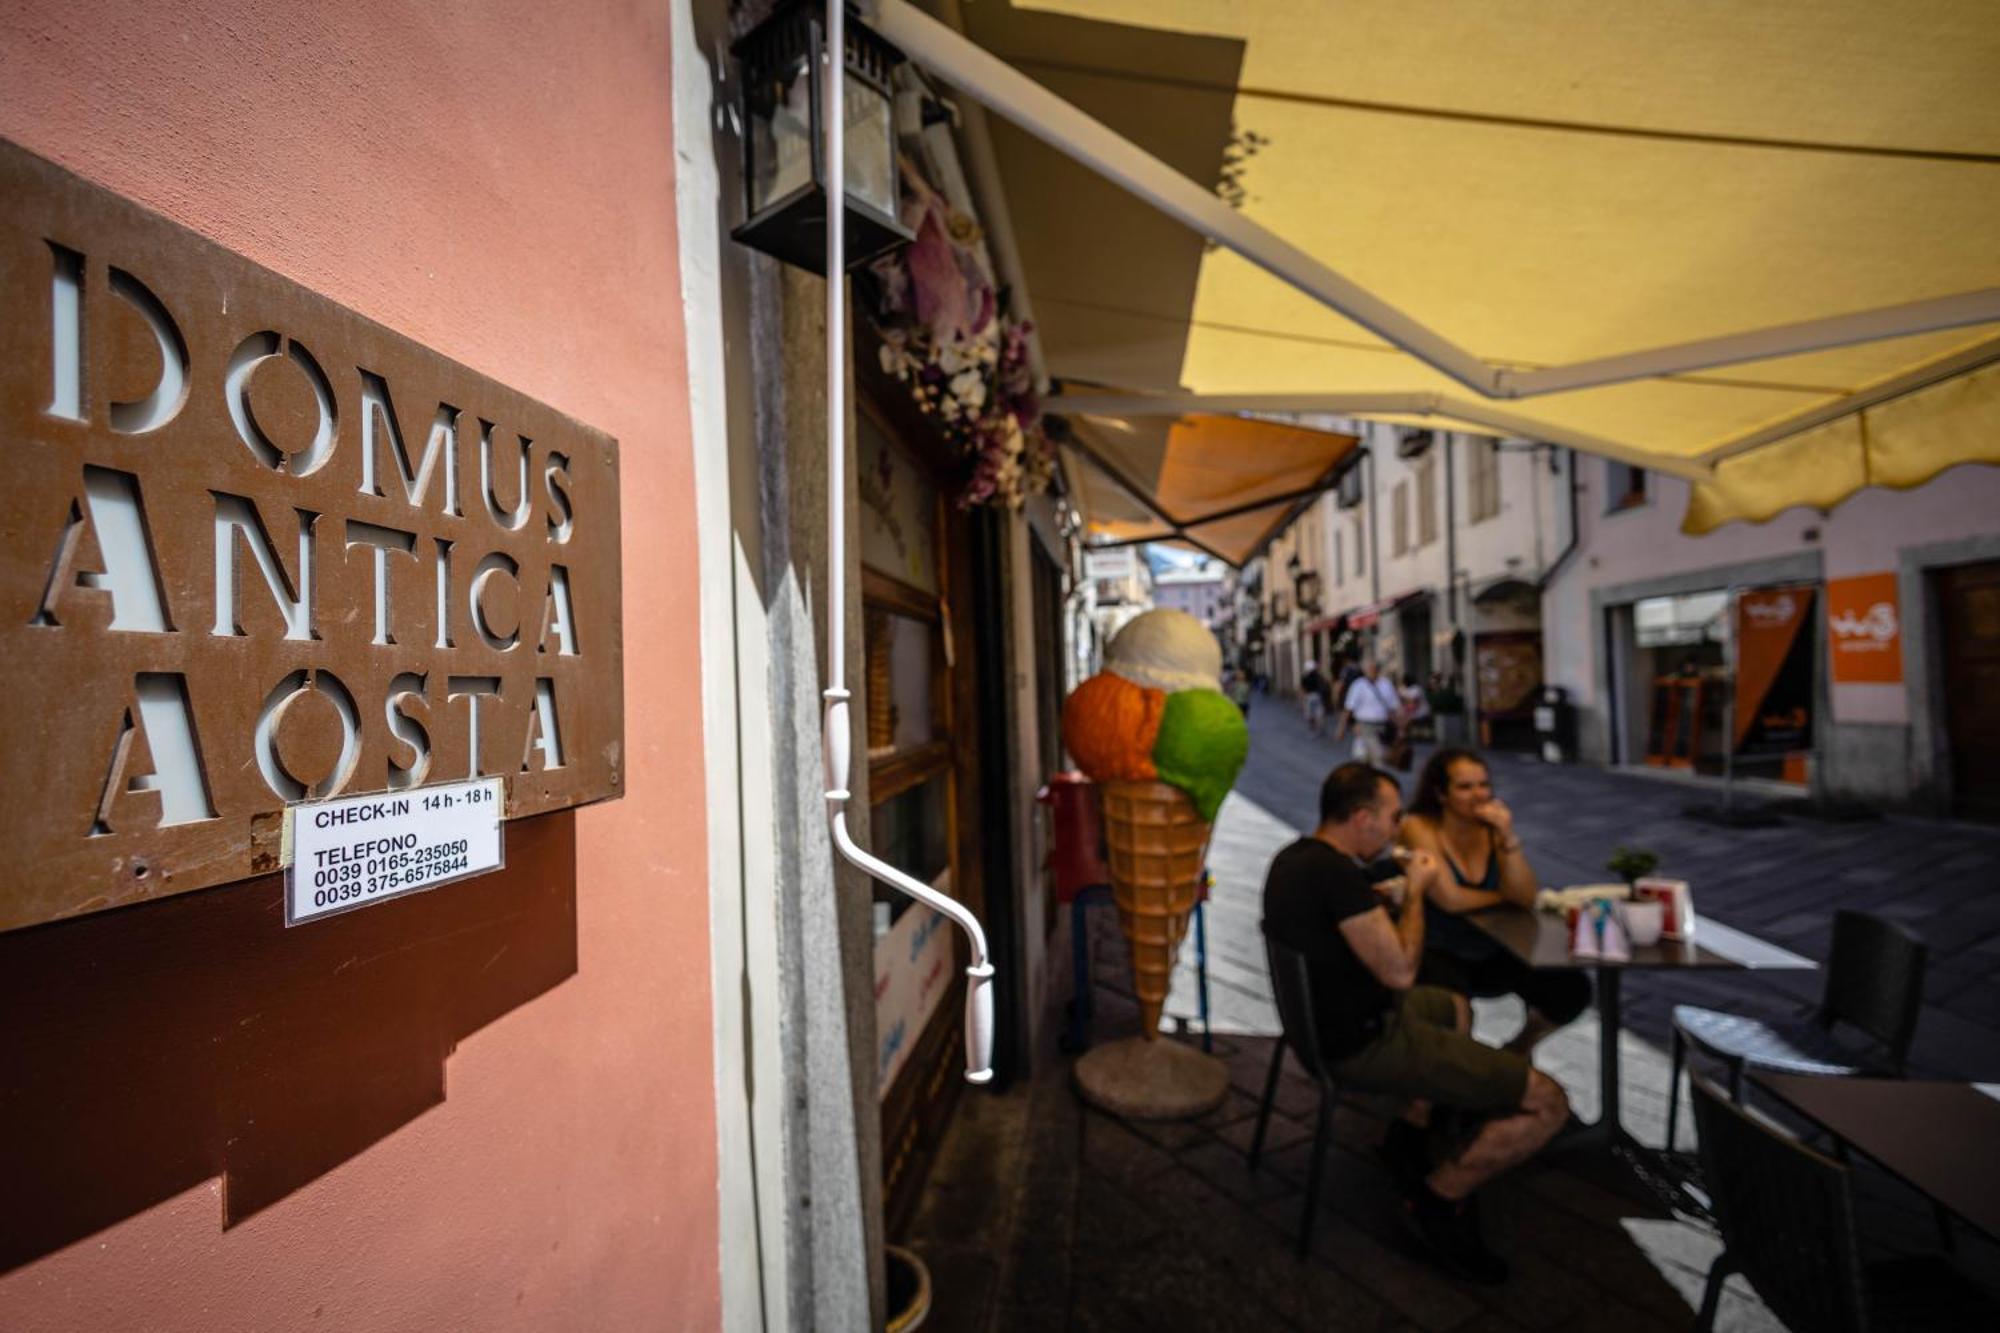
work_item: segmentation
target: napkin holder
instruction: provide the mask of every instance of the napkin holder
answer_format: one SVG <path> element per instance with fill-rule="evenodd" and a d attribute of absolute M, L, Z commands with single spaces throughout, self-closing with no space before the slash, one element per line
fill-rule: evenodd
<path fill-rule="evenodd" d="M 1694 940 L 1696 923 L 1690 887 L 1687 881 L 1648 877 L 1635 880 L 1634 893 L 1641 899 L 1652 899 L 1663 903 L 1663 920 L 1662 939 L 1686 942 Z"/>

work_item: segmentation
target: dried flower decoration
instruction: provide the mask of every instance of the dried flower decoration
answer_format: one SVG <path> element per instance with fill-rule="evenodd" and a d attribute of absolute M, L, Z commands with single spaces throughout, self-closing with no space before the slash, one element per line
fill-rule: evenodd
<path fill-rule="evenodd" d="M 1055 449 L 1045 430 L 1028 354 L 1030 326 L 1012 319 L 987 267 L 979 225 L 928 187 L 904 160 L 902 220 L 917 233 L 914 243 L 870 265 L 871 286 L 865 310 L 880 339 L 881 368 L 907 387 L 918 407 L 937 424 L 948 443 L 969 464 L 969 476 L 958 498 L 961 507 L 985 503 L 1017 509 L 1028 496 L 1045 492 L 1054 473 Z"/>

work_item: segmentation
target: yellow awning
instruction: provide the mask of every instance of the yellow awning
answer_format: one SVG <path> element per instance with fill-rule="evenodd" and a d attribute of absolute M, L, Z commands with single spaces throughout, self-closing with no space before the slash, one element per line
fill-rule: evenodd
<path fill-rule="evenodd" d="M 1089 541 L 1099 545 L 1147 541 L 1172 542 L 1195 547 L 1238 566 L 1257 552 L 1305 502 L 1335 480 L 1358 444 L 1356 436 L 1252 419 L 1210 415 L 1121 419 L 1082 414 L 1071 417 L 1063 457 Z"/>
<path fill-rule="evenodd" d="M 999 111 L 987 119 L 1048 368 L 1060 381 L 1103 386 L 1084 405 L 1113 418 L 1149 394 L 1171 397 L 1158 411 L 1323 411 L 1549 439 L 1680 475 L 1697 484 L 1688 529 L 1771 515 L 1792 502 L 1829 506 L 1865 484 L 1914 485 L 1955 462 L 2000 462 L 1992 365 L 2000 359 L 2000 12 L 1990 0 L 1941 0 L 1913 8 L 1870 1 L 1551 0 L 1531 6 L 1446 0 L 978 0 L 960 7 L 965 35 L 1012 73 L 982 73 L 951 56 L 912 49 L 963 91 Z M 1045 89 L 1153 159 L 1115 183 L 1035 99 Z M 1138 194 L 1163 162 L 1271 245 L 1213 244 L 1200 199 L 1180 214 Z M 888 36 L 921 48 L 906 11 L 884 0 Z"/>

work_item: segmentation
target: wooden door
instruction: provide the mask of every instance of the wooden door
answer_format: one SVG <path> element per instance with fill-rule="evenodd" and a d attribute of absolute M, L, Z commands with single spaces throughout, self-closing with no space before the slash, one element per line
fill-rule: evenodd
<path fill-rule="evenodd" d="M 1944 569 L 1936 575 L 1943 632 L 1945 710 L 1956 813 L 1983 819 L 2000 820 L 2000 561 Z"/>

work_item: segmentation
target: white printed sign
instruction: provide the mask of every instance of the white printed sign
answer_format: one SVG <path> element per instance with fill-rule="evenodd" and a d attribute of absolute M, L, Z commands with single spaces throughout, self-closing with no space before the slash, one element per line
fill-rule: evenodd
<path fill-rule="evenodd" d="M 491 778 L 294 805 L 286 811 L 285 845 L 290 851 L 286 874 L 286 925 L 291 926 L 504 867 L 501 815 L 505 797 L 501 778 Z"/>
<path fill-rule="evenodd" d="M 913 904 L 875 944 L 875 986 L 878 1056 L 878 1096 L 886 1098 L 954 979 L 954 936 L 945 917 L 928 907 Z M 940 885 L 948 883 L 948 871 L 938 879 Z"/>

